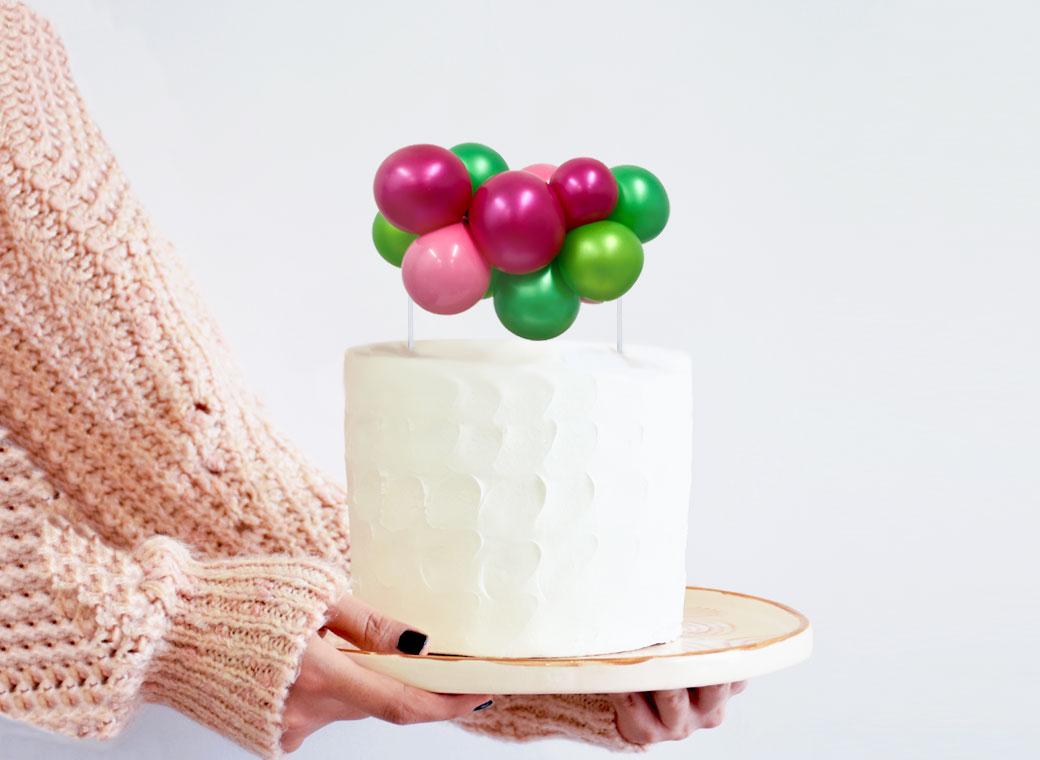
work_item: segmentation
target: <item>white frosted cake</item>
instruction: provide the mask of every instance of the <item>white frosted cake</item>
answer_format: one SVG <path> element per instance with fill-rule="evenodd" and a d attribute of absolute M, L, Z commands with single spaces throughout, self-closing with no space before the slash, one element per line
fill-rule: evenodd
<path fill-rule="evenodd" d="M 399 342 L 349 348 L 345 359 L 347 457 L 354 594 L 378 609 L 429 634 L 431 651 L 476 656 L 517 657 L 577 656 L 631 650 L 675 638 L 680 633 L 685 583 L 685 559 L 691 456 L 692 395 L 690 361 L 685 353 L 653 348 L 628 347 L 623 356 L 609 346 L 563 342 L 481 341 L 428 341 L 409 350 Z"/>

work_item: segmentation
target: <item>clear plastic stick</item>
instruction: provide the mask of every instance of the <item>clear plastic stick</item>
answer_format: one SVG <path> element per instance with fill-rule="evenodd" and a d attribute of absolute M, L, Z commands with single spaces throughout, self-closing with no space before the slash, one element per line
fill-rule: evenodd
<path fill-rule="evenodd" d="M 623 354 L 623 331 L 622 308 L 622 299 L 618 298 L 616 302 L 616 349 L 619 354 Z"/>
<path fill-rule="evenodd" d="M 412 298 L 409 295 L 407 302 L 407 347 L 410 352 L 414 349 L 414 306 Z"/>

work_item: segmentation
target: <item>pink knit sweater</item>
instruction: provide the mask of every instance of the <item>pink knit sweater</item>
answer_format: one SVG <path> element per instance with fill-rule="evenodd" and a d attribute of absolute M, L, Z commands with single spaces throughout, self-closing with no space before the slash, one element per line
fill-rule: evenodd
<path fill-rule="evenodd" d="M 69 75 L 65 52 L 49 25 L 23 6 L 0 0 L 0 714 L 73 736 L 108 737 L 117 733 L 140 700 L 166 703 L 265 757 L 277 757 L 283 704 L 309 636 L 322 625 L 330 602 L 347 590 L 348 540 L 344 491 L 316 471 L 272 429 L 236 373 L 218 332 L 166 243 L 158 237 L 91 119 Z M 610 703 L 602 696 L 498 697 L 494 708 L 459 721 L 468 730 L 513 739 L 567 735 L 617 749 L 636 748 L 618 736 Z"/>

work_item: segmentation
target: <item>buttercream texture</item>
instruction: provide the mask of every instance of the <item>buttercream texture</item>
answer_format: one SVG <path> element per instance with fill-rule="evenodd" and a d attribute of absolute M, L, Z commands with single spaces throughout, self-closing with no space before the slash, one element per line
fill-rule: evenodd
<path fill-rule="evenodd" d="M 346 429 L 354 592 L 377 608 L 418 625 L 430 635 L 431 651 L 478 656 L 511 657 L 581 656 L 637 649 L 677 638 L 682 622 L 690 474 L 692 411 L 690 361 L 684 352 L 632 346 L 622 355 L 612 346 L 559 341 L 540 343 L 505 341 L 421 341 L 410 351 L 400 342 L 350 348 L 346 358 Z"/>

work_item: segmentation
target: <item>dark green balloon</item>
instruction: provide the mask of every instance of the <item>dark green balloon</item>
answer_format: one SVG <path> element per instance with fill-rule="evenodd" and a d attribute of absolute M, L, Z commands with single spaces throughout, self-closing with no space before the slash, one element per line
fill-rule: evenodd
<path fill-rule="evenodd" d="M 564 281 L 554 263 L 544 268 L 528 274 L 514 275 L 498 272 L 495 279 L 494 303 L 496 312 L 503 325 L 512 333 L 530 340 L 544 340 L 553 338 L 565 332 L 575 321 L 580 307 L 579 297 Z"/>
<path fill-rule="evenodd" d="M 636 234 L 626 226 L 614 221 L 605 220 L 577 227 L 568 233 L 556 260 L 560 271 L 567 283 L 579 296 L 598 301 L 614 300 L 627 292 L 637 280 L 643 266 L 644 256 L 642 246 Z"/>
<path fill-rule="evenodd" d="M 419 236 L 400 229 L 390 224 L 382 214 L 377 212 L 372 225 L 372 239 L 379 254 L 388 262 L 396 267 L 400 267 L 405 253 L 409 245 Z"/>
<path fill-rule="evenodd" d="M 667 193 L 662 183 L 653 173 L 641 167 L 630 165 L 622 165 L 611 168 L 619 189 L 618 203 L 609 219 L 620 223 L 631 229 L 642 242 L 647 242 L 659 235 L 668 221 L 670 210 L 670 205 Z"/>
<path fill-rule="evenodd" d="M 491 177 L 508 170 L 508 165 L 501 155 L 490 147 L 477 143 L 463 143 L 450 148 L 451 152 L 460 158 L 466 167 L 471 179 L 472 191 L 476 191 L 478 187 Z"/>
<path fill-rule="evenodd" d="M 495 289 L 495 280 L 499 270 L 492 268 L 491 271 L 491 275 L 487 289 L 485 293 L 482 297 L 482 300 L 490 298 L 494 295 Z"/>

